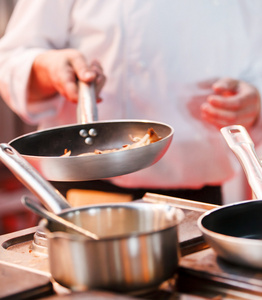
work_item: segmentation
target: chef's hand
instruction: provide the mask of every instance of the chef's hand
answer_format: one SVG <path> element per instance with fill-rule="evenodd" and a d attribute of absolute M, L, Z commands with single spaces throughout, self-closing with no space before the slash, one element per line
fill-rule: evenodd
<path fill-rule="evenodd" d="M 63 49 L 61 50 L 49 50 L 37 56 L 33 63 L 29 80 L 28 89 L 28 95 L 29 101 L 33 102 L 49 98 L 53 96 L 58 92 L 71 102 L 77 102 L 78 96 L 78 87 L 76 78 L 86 83 L 95 82 L 97 98 L 99 102 L 99 94 L 105 82 L 106 78 L 103 72 L 103 70 L 99 62 L 95 61 L 88 65 L 83 55 L 77 49 Z"/>
<path fill-rule="evenodd" d="M 253 86 L 243 81 L 240 81 L 228 78 L 224 78 L 216 81 L 212 86 L 214 93 L 207 98 L 207 102 L 202 104 L 201 108 L 202 118 L 212 124 L 219 128 L 235 124 L 242 125 L 248 129 L 255 123 L 259 116 L 260 110 L 260 96 L 258 90 Z"/>

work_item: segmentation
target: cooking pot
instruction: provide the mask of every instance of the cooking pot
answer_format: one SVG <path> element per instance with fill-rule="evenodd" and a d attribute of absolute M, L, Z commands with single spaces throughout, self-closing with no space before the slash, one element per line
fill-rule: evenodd
<path fill-rule="evenodd" d="M 103 289 L 126 293 L 153 288 L 174 275 L 177 269 L 180 252 L 177 231 L 177 227 L 183 218 L 183 212 L 179 209 L 165 205 L 155 205 L 144 203 L 125 203 L 88 206 L 77 208 L 71 208 L 64 197 L 47 181 L 10 145 L 0 144 L 0 157 L 2 161 L 40 200 L 45 207 L 71 222 L 96 234 L 100 240 L 92 240 L 88 238 L 71 232 L 60 224 L 43 219 L 40 223 L 40 230 L 45 232 L 48 242 L 48 254 L 51 274 L 56 281 L 72 290 Z"/>
<path fill-rule="evenodd" d="M 77 113 L 80 124 L 62 126 L 34 132 L 22 136 L 14 139 L 9 144 L 19 152 L 46 180 L 53 181 L 82 181 L 99 179 L 112 177 L 134 172 L 147 167 L 157 162 L 166 152 L 172 140 L 173 134 L 173 128 L 166 124 L 147 120 L 120 120 L 97 122 L 97 111 L 94 93 L 94 87 L 79 81 L 79 97 Z M 125 144 L 132 144 L 130 136 L 140 138 L 144 136 L 151 127 L 162 138 L 156 142 L 136 148 L 122 151 L 107 153 L 100 155 L 91 155 L 79 156 L 77 155 L 89 152 L 93 152 L 97 149 L 101 150 L 118 149 L 122 148 Z M 66 150 L 71 152 L 71 156 L 62 156 Z"/>
<path fill-rule="evenodd" d="M 144 203 L 122 203 L 118 204 L 108 204 L 70 209 L 59 214 L 62 217 L 100 236 L 100 240 L 90 240 L 78 235 L 70 234 L 59 224 L 43 219 L 40 223 L 40 229 L 45 232 L 48 242 L 48 251 L 50 270 L 53 278 L 59 283 L 73 290 L 102 289 L 120 292 L 135 292 L 156 287 L 164 281 L 171 278 L 177 270 L 180 253 L 177 231 L 177 227 L 183 216 L 183 212 L 167 205 L 155 205 Z"/>

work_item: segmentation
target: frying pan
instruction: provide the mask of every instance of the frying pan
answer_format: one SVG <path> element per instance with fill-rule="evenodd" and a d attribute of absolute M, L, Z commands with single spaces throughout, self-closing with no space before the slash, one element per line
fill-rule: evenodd
<path fill-rule="evenodd" d="M 108 178 L 134 172 L 147 167 L 157 162 L 164 154 L 167 150 L 171 142 L 173 135 L 173 128 L 164 123 L 145 120 L 119 120 L 98 122 L 93 87 L 81 82 L 79 84 L 79 98 L 77 112 L 78 122 L 83 123 L 69 126 L 56 127 L 40 131 L 33 132 L 14 139 L 9 144 L 19 152 L 46 180 L 53 181 L 82 181 Z M 130 136 L 135 137 L 143 137 L 149 128 L 153 128 L 162 139 L 154 143 L 141 147 L 118 152 L 108 153 L 99 155 L 77 156 L 77 155 L 88 152 L 92 152 L 97 149 L 101 150 L 116 149 L 122 148 L 124 144 L 131 144 Z M 65 157 L 61 157 L 64 153 L 65 149 L 71 150 L 73 156 Z"/>
<path fill-rule="evenodd" d="M 202 232 L 204 237 L 207 242 L 216 252 L 218 256 L 232 263 L 249 267 L 262 269 L 262 200 L 250 200 L 235 203 L 217 208 L 207 212 L 200 217 L 198 221 L 199 228 Z M 229 146 L 232 150 L 240 162 L 247 176 L 248 181 L 256 197 L 262 198 L 262 168 L 261 163 L 255 151 L 254 144 L 245 128 L 239 125 L 235 125 L 222 128 L 221 132 Z"/>
<path fill-rule="evenodd" d="M 208 210 L 198 220 L 197 224 L 207 243 L 211 246 L 218 256 L 227 261 L 234 264 L 258 269 L 262 269 L 262 200 L 253 200 L 243 201 L 227 205 L 221 206 L 210 205 L 183 199 L 178 201 L 174 198 L 161 195 L 149 195 L 143 198 L 145 201 L 155 203 L 165 203 L 173 206 L 180 207 L 189 208 L 193 210 Z M 261 163 L 256 153 L 254 144 L 245 128 L 239 125 L 233 125 L 221 129 L 221 132 L 229 146 L 232 150 L 240 162 L 247 176 L 248 182 L 257 198 L 262 198 L 262 168 Z"/>
<path fill-rule="evenodd" d="M 41 230 L 45 232 L 47 238 L 49 263 L 52 276 L 58 283 L 73 290 L 80 291 L 88 289 L 103 289 L 121 292 L 135 292 L 157 287 L 161 283 L 174 275 L 177 269 L 180 256 L 180 251 L 178 239 L 178 224 L 183 220 L 183 212 L 179 209 L 165 205 L 155 205 L 144 203 L 124 203 L 89 206 L 78 208 L 71 208 L 64 197 L 29 164 L 14 148 L 6 144 L 0 144 L 0 157 L 2 161 L 18 179 L 28 187 L 39 199 L 43 205 L 63 218 L 99 236 L 99 240 L 93 240 L 77 234 L 72 234 L 69 228 L 57 223 L 43 219 L 40 223 Z"/>

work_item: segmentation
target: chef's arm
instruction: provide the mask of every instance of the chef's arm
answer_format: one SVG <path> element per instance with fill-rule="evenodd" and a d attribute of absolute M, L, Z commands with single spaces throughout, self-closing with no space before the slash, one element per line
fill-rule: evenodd
<path fill-rule="evenodd" d="M 36 57 L 45 52 L 51 49 L 62 49 L 66 47 L 68 39 L 68 23 L 70 19 L 72 8 L 74 2 L 70 0 L 66 1 L 67 5 L 62 1 L 47 1 L 41 0 L 37 1 L 25 0 L 20 0 L 17 4 L 8 25 L 4 36 L 0 40 L 0 92 L 7 105 L 27 123 L 37 125 L 44 123 L 49 117 L 57 114 L 60 112 L 64 99 L 58 94 L 54 97 L 49 98 L 48 101 L 38 101 L 35 103 L 28 103 L 28 88 L 31 84 L 28 79 L 33 76 L 32 67 Z M 35 84 L 34 97 L 31 93 L 31 101 L 42 98 L 36 96 L 36 89 L 38 95 L 41 96 L 42 90 L 38 90 Z"/>
<path fill-rule="evenodd" d="M 52 97 L 58 93 L 62 95 L 70 101 L 77 102 L 78 94 L 77 83 L 76 78 L 87 83 L 95 81 L 97 98 L 106 80 L 101 64 L 97 61 L 93 61 L 89 66 L 87 63 L 83 55 L 76 49 L 63 49 L 61 50 L 48 50 L 38 55 L 35 59 L 32 66 L 27 89 L 28 101 L 32 103 L 38 101 Z"/>

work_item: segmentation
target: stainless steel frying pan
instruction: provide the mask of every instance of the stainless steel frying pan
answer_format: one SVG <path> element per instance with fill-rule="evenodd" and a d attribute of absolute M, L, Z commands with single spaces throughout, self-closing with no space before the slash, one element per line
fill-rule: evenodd
<path fill-rule="evenodd" d="M 87 85 L 80 82 L 79 94 L 78 119 L 82 124 L 63 126 L 30 133 L 12 140 L 9 144 L 17 150 L 34 168 L 36 168 L 45 179 L 51 181 L 82 181 L 108 178 L 134 172 L 147 167 L 157 162 L 164 154 L 167 150 L 171 142 L 173 135 L 173 128 L 167 124 L 145 120 L 119 120 L 98 122 L 92 119 L 97 119 L 96 107 L 93 89 Z M 137 148 L 118 152 L 97 155 L 83 156 L 76 156 L 80 153 L 92 152 L 96 149 L 104 150 L 109 149 L 122 148 L 123 145 L 132 143 L 129 136 L 140 137 L 144 136 L 149 128 L 153 128 L 162 139 L 157 142 Z M 71 150 L 73 156 L 65 157 L 61 157 L 64 153 L 65 149 Z"/>

